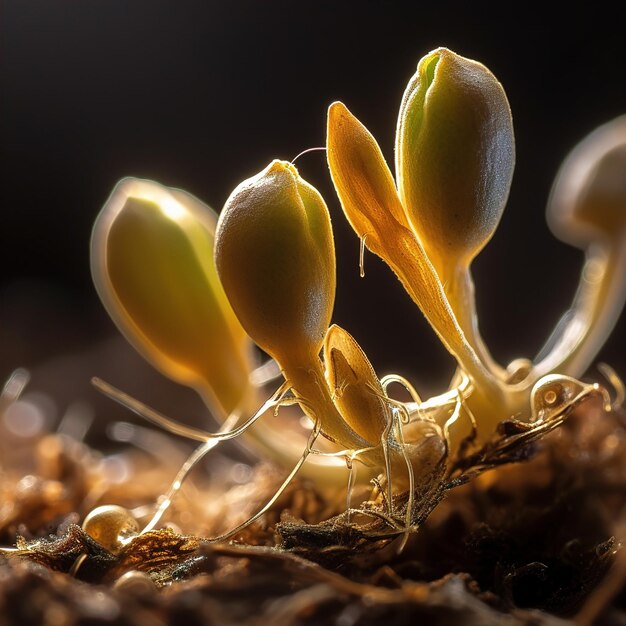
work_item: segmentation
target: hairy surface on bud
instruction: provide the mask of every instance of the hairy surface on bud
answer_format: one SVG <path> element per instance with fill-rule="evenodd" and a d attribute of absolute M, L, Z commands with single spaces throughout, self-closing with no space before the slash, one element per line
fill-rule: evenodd
<path fill-rule="evenodd" d="M 400 109 L 396 140 L 396 170 L 399 193 L 408 218 L 438 271 L 448 258 L 455 258 L 467 264 L 476 256 L 492 236 L 498 224 L 508 196 L 514 165 L 514 138 L 510 108 L 502 86 L 488 69 L 480 63 L 464 58 L 442 47 L 425 56 L 419 63 L 417 71 L 407 86 Z"/>
<path fill-rule="evenodd" d="M 301 178 L 293 164 L 275 160 L 259 174 L 243 182 L 232 192 L 220 216 L 216 234 L 215 260 L 220 277 L 233 308 L 247 332 L 259 346 L 281 363 L 309 358 L 319 352 L 332 314 L 335 292 L 335 256 L 332 232 L 328 210 L 319 192 Z"/>

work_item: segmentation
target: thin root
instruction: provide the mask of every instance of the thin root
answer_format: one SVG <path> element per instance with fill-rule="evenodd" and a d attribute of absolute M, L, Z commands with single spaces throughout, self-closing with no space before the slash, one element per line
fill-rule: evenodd
<path fill-rule="evenodd" d="M 397 383 L 404 387 L 411 397 L 413 402 L 417 404 L 422 404 L 422 400 L 419 394 L 413 385 L 407 379 L 400 375 L 390 374 L 383 377 L 380 382 L 386 394 L 389 386 L 393 383 Z"/>
<path fill-rule="evenodd" d="M 215 543 L 227 540 L 240 532 L 267 512 L 284 492 L 303 465 L 311 451 L 313 445 L 320 433 L 320 423 L 316 418 L 314 426 L 308 438 L 306 447 L 302 455 L 285 480 L 270 499 L 259 511 L 235 528 L 221 535 L 205 540 L 208 543 Z"/>
<path fill-rule="evenodd" d="M 160 501 L 158 506 L 151 519 L 142 530 L 140 535 L 153 530 L 171 504 L 174 497 L 182 486 L 184 480 L 188 474 L 203 457 L 211 450 L 221 442 L 217 439 L 211 439 L 203 443 L 192 452 L 180 469 L 165 495 Z M 224 423 L 219 432 L 226 432 L 238 421 L 238 415 L 232 414 Z"/>
<path fill-rule="evenodd" d="M 212 433 L 184 425 L 163 415 L 127 394 L 98 378 L 93 378 L 92 382 L 97 388 L 110 398 L 129 409 L 141 417 L 157 425 L 174 434 L 205 443 L 210 440 L 216 440 L 217 442 L 226 441 L 237 437 L 243 433 L 268 411 L 283 402 L 282 397 L 289 389 L 288 383 L 283 383 L 271 398 L 265 402 L 257 412 L 236 429 L 222 432 L 222 428 L 216 433 Z M 232 415 L 239 419 L 240 413 L 236 410 Z M 230 418 L 224 423 L 230 422 Z"/>

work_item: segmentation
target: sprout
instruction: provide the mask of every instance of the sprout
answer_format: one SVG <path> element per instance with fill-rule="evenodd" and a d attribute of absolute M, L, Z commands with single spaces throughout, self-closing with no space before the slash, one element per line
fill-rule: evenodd
<path fill-rule="evenodd" d="M 409 294 L 428 320 L 443 344 L 456 359 L 460 368 L 473 381 L 474 391 L 470 400 L 470 411 L 489 416 L 478 424 L 480 436 L 486 438 L 494 431 L 496 423 L 508 412 L 507 399 L 499 379 L 489 370 L 488 365 L 480 358 L 475 346 L 470 344 L 452 309 L 438 275 L 415 232 L 410 229 L 388 167 L 375 140 L 363 125 L 338 101 L 329 108 L 328 121 L 328 161 L 331 175 L 346 217 L 366 246 L 385 261 L 396 274 Z M 455 446 L 467 433 L 467 425 L 460 422 L 454 429 Z M 440 417 L 443 423 L 448 419 L 447 410 L 443 410 Z M 456 434 L 460 427 L 462 434 Z"/>
<path fill-rule="evenodd" d="M 488 362 L 491 369 L 498 371 L 482 342 L 477 327 L 473 286 L 469 268 L 472 261 L 491 238 L 501 218 L 509 192 L 514 166 L 514 139 L 510 108 L 502 86 L 488 69 L 480 63 L 464 58 L 444 48 L 438 48 L 419 61 L 417 71 L 408 84 L 401 104 L 396 135 L 396 171 L 399 194 L 408 220 L 436 269 L 454 313 L 473 346 L 480 349 L 481 357 Z"/>
<path fill-rule="evenodd" d="M 275 160 L 259 174 L 241 183 L 229 197 L 220 216 L 216 236 L 215 258 L 218 271 L 226 292 L 234 310 L 252 339 L 278 362 L 294 394 L 300 399 L 303 410 L 315 423 L 319 421 L 321 432 L 328 438 L 349 449 L 368 448 L 368 443 L 353 431 L 334 406 L 324 379 L 323 368 L 318 355 L 330 322 L 335 296 L 335 258 L 332 232 L 328 210 L 320 194 L 300 177 L 292 163 Z"/>
<path fill-rule="evenodd" d="M 467 373 L 481 382 L 486 388 L 493 387 L 490 375 L 467 340 L 450 306 L 440 280 L 421 243 L 409 227 L 389 169 L 374 138 L 341 102 L 331 104 L 328 115 L 328 161 L 331 175 L 346 217 L 368 248 L 383 259 L 394 271 L 411 297 L 422 311 L 443 343 Z"/>
<path fill-rule="evenodd" d="M 586 258 L 578 291 L 571 309 L 567 312 L 538 358 L 537 374 L 555 371 L 580 377 L 586 370 L 612 330 L 623 308 L 626 297 L 626 280 L 624 276 L 626 265 L 626 116 L 621 116 L 597 129 L 579 144 L 566 159 L 559 172 L 548 205 L 547 216 L 550 227 L 557 237 L 586 251 Z"/>
<path fill-rule="evenodd" d="M 213 263 L 213 245 L 216 217 L 211 209 L 189 194 L 164 187 L 154 182 L 127 178 L 118 183 L 96 220 L 91 241 L 91 266 L 93 279 L 101 299 L 111 317 L 128 340 L 145 358 L 173 380 L 196 389 L 217 415 L 222 418 L 240 405 L 246 395 L 251 367 L 250 342 L 233 312 L 223 291 Z"/>

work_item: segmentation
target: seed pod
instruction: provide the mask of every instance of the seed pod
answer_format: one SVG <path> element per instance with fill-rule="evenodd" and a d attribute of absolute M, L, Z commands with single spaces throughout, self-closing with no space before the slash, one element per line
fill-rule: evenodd
<path fill-rule="evenodd" d="M 295 167 L 289 162 L 275 160 L 257 175 L 244 181 L 234 190 L 224 206 L 217 226 L 215 256 L 218 272 L 232 306 L 245 329 L 257 344 L 284 367 L 289 363 L 307 363 L 319 353 L 333 310 L 335 291 L 335 257 L 332 232 L 328 210 L 319 192 L 299 176 Z"/>
<path fill-rule="evenodd" d="M 213 259 L 213 242 L 216 218 L 211 209 L 189 194 L 167 188 L 151 181 L 124 179 L 116 187 L 98 217 L 94 227 L 91 244 L 91 267 L 94 282 L 105 307 L 120 330 L 137 350 L 167 376 L 178 382 L 195 388 L 219 416 L 229 413 L 237 407 L 247 390 L 250 368 L 250 343 L 230 306 L 219 281 Z"/>
<path fill-rule="evenodd" d="M 84 531 L 109 551 L 115 554 L 131 539 L 139 534 L 139 525 L 128 509 L 115 505 L 104 505 L 92 510 L 85 518 L 82 525 Z"/>
<path fill-rule="evenodd" d="M 374 446 L 380 442 L 384 431 L 391 419 L 388 404 L 384 401 L 385 393 L 373 368 L 362 349 L 349 333 L 337 325 L 332 325 L 328 330 L 324 343 L 324 360 L 326 367 L 326 379 L 333 395 L 334 402 L 343 418 L 353 430 Z"/>
<path fill-rule="evenodd" d="M 407 86 L 400 110 L 396 140 L 396 170 L 399 193 L 409 221 L 420 238 L 431 260 L 445 283 L 449 267 L 457 264 L 468 265 L 490 239 L 498 224 L 508 196 L 514 165 L 514 139 L 510 108 L 502 86 L 488 69 L 481 64 L 462 57 L 444 48 L 438 48 L 424 57 L 418 64 L 417 72 Z"/>

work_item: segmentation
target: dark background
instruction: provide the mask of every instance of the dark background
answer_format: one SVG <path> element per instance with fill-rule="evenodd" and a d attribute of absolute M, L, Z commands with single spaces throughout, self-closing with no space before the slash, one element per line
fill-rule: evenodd
<path fill-rule="evenodd" d="M 84 352 L 114 332 L 95 295 L 89 276 L 88 243 L 92 221 L 118 179 L 130 174 L 189 190 L 218 210 L 236 184 L 263 168 L 272 158 L 291 158 L 305 148 L 324 145 L 326 107 L 339 98 L 373 131 L 390 163 L 399 99 L 421 56 L 441 44 L 487 65 L 503 83 L 513 111 L 517 143 L 517 164 L 509 204 L 497 234 L 474 264 L 481 325 L 486 341 L 500 361 L 535 354 L 574 295 L 584 255 L 552 238 L 543 218 L 546 200 L 559 163 L 576 142 L 598 125 L 626 111 L 626 40 L 623 17 L 597 2 L 548 17 L 547 5 L 468 2 L 296 2 L 120 0 L 3 0 L 0 21 L 0 127 L 2 215 L 0 255 L 0 378 L 17 366 L 42 367 L 64 355 Z M 358 240 L 347 226 L 329 181 L 323 153 L 313 153 L 299 160 L 300 173 L 323 192 L 333 216 L 339 267 L 335 320 L 356 335 L 381 375 L 394 370 L 411 377 L 421 392 L 442 390 L 454 365 L 388 269 L 370 254 L 366 259 L 366 278 L 358 279 Z M 96 356 L 56 378 L 69 396 L 102 368 Z M 625 316 L 602 355 L 626 377 Z M 113 382 L 131 389 L 138 361 L 111 367 Z"/>

